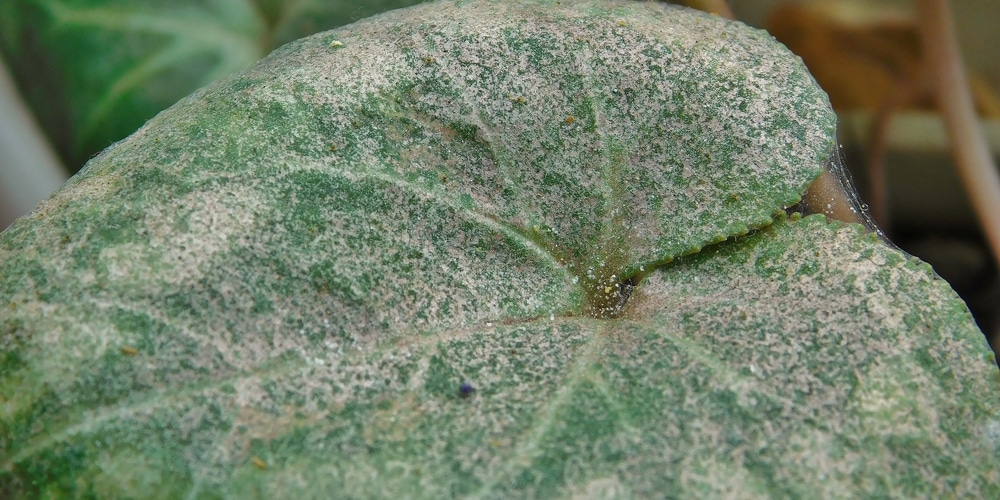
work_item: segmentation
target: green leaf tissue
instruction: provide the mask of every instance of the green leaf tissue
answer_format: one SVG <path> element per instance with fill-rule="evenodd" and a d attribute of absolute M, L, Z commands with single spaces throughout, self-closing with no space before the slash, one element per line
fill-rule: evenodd
<path fill-rule="evenodd" d="M 965 305 L 928 266 L 888 246 L 856 226 L 784 213 L 820 173 L 835 144 L 835 114 L 802 63 L 765 33 L 707 14 L 649 1 L 446 0 L 398 10 L 289 43 L 252 67 L 194 92 L 94 158 L 56 194 L 0 234 L 0 496 L 7 498 L 280 498 L 931 497 L 1000 498 L 1000 374 Z"/>

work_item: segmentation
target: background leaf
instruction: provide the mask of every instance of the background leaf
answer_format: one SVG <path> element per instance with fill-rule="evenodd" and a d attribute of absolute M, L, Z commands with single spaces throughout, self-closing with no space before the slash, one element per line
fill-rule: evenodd
<path fill-rule="evenodd" d="M 135 130 L 154 115 L 201 86 L 251 65 L 276 47 L 297 38 L 351 22 L 385 10 L 415 4 L 421 0 L 368 0 L 364 2 L 300 0 L 157 0 L 138 2 L 128 0 L 11 0 L 4 3 L 4 19 L 0 21 L 0 49 L 26 99 L 53 141 L 64 163 L 75 173 L 91 156 Z"/>
<path fill-rule="evenodd" d="M 639 2 L 480 2 L 424 5 L 288 44 L 251 69 L 197 92 L 95 159 L 61 191 L 0 235 L 0 297 L 10 312 L 0 319 L 0 467 L 0 490 L 12 496 L 67 493 L 98 496 L 309 495 L 332 491 L 361 496 L 405 494 L 523 496 L 631 494 L 910 495 L 961 494 L 996 497 L 1000 428 L 993 392 L 998 373 L 963 303 L 927 269 L 850 226 L 829 226 L 821 217 L 771 223 L 817 174 L 832 145 L 834 115 L 800 62 L 762 32 L 679 8 Z"/>

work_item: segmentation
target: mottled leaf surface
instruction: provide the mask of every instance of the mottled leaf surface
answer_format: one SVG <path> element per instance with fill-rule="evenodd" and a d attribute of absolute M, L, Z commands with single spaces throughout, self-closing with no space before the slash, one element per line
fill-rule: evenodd
<path fill-rule="evenodd" d="M 12 497 L 45 494 L 157 497 L 427 496 L 828 496 L 997 496 L 1000 425 L 995 398 L 998 373 L 964 304 L 929 268 L 849 226 L 830 225 L 821 217 L 775 219 L 819 173 L 833 143 L 834 113 L 800 62 L 763 33 L 707 15 L 651 2 L 447 1 L 396 12 L 291 43 L 253 67 L 186 98 L 95 159 L 54 197 L 0 235 L 0 492 Z"/>

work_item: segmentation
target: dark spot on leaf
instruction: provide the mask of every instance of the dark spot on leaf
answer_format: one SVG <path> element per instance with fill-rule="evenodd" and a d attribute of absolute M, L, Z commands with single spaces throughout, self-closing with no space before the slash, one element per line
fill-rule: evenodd
<path fill-rule="evenodd" d="M 467 398 L 471 396 L 475 389 L 470 383 L 464 381 L 459 387 L 459 396 L 462 398 Z"/>
<path fill-rule="evenodd" d="M 611 319 L 619 317 L 624 310 L 629 298 L 641 279 L 639 275 L 634 275 L 617 282 L 598 282 L 590 291 L 590 299 L 592 316 L 602 319 Z"/>

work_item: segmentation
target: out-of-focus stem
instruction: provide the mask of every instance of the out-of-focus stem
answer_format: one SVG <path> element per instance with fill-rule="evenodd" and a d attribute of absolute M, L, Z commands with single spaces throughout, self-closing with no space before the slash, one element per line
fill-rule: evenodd
<path fill-rule="evenodd" d="M 715 14 L 728 19 L 735 19 L 734 15 L 726 0 L 687 0 L 685 3 L 689 6 L 696 9 Z"/>
<path fill-rule="evenodd" d="M 888 131 L 891 120 L 897 109 L 924 96 L 929 92 L 924 78 L 914 77 L 902 77 L 897 79 L 892 89 L 875 112 L 868 131 L 868 170 L 870 185 L 869 202 L 872 208 L 871 214 L 881 230 L 891 236 L 892 232 L 892 221 L 889 206 L 889 193 L 886 176 L 885 161 L 888 150 Z"/>
<path fill-rule="evenodd" d="M 37 204 L 66 181 L 67 174 L 32 115 L 23 102 L 12 79 L 8 74 L 4 62 L 0 57 L 0 231 L 16 218 L 27 213 Z"/>
<path fill-rule="evenodd" d="M 962 58 L 956 39 L 951 11 L 946 0 L 917 0 L 923 46 L 931 72 L 937 102 L 944 119 L 957 169 L 980 221 L 996 260 L 1000 263 L 1000 177 L 979 126 L 979 122 L 974 110 Z"/>
<path fill-rule="evenodd" d="M 827 217 L 845 222 L 856 223 L 863 223 L 862 217 L 856 210 L 837 178 L 827 168 L 809 187 L 803 198 L 805 205 L 809 207 L 809 212 L 824 213 Z"/>

